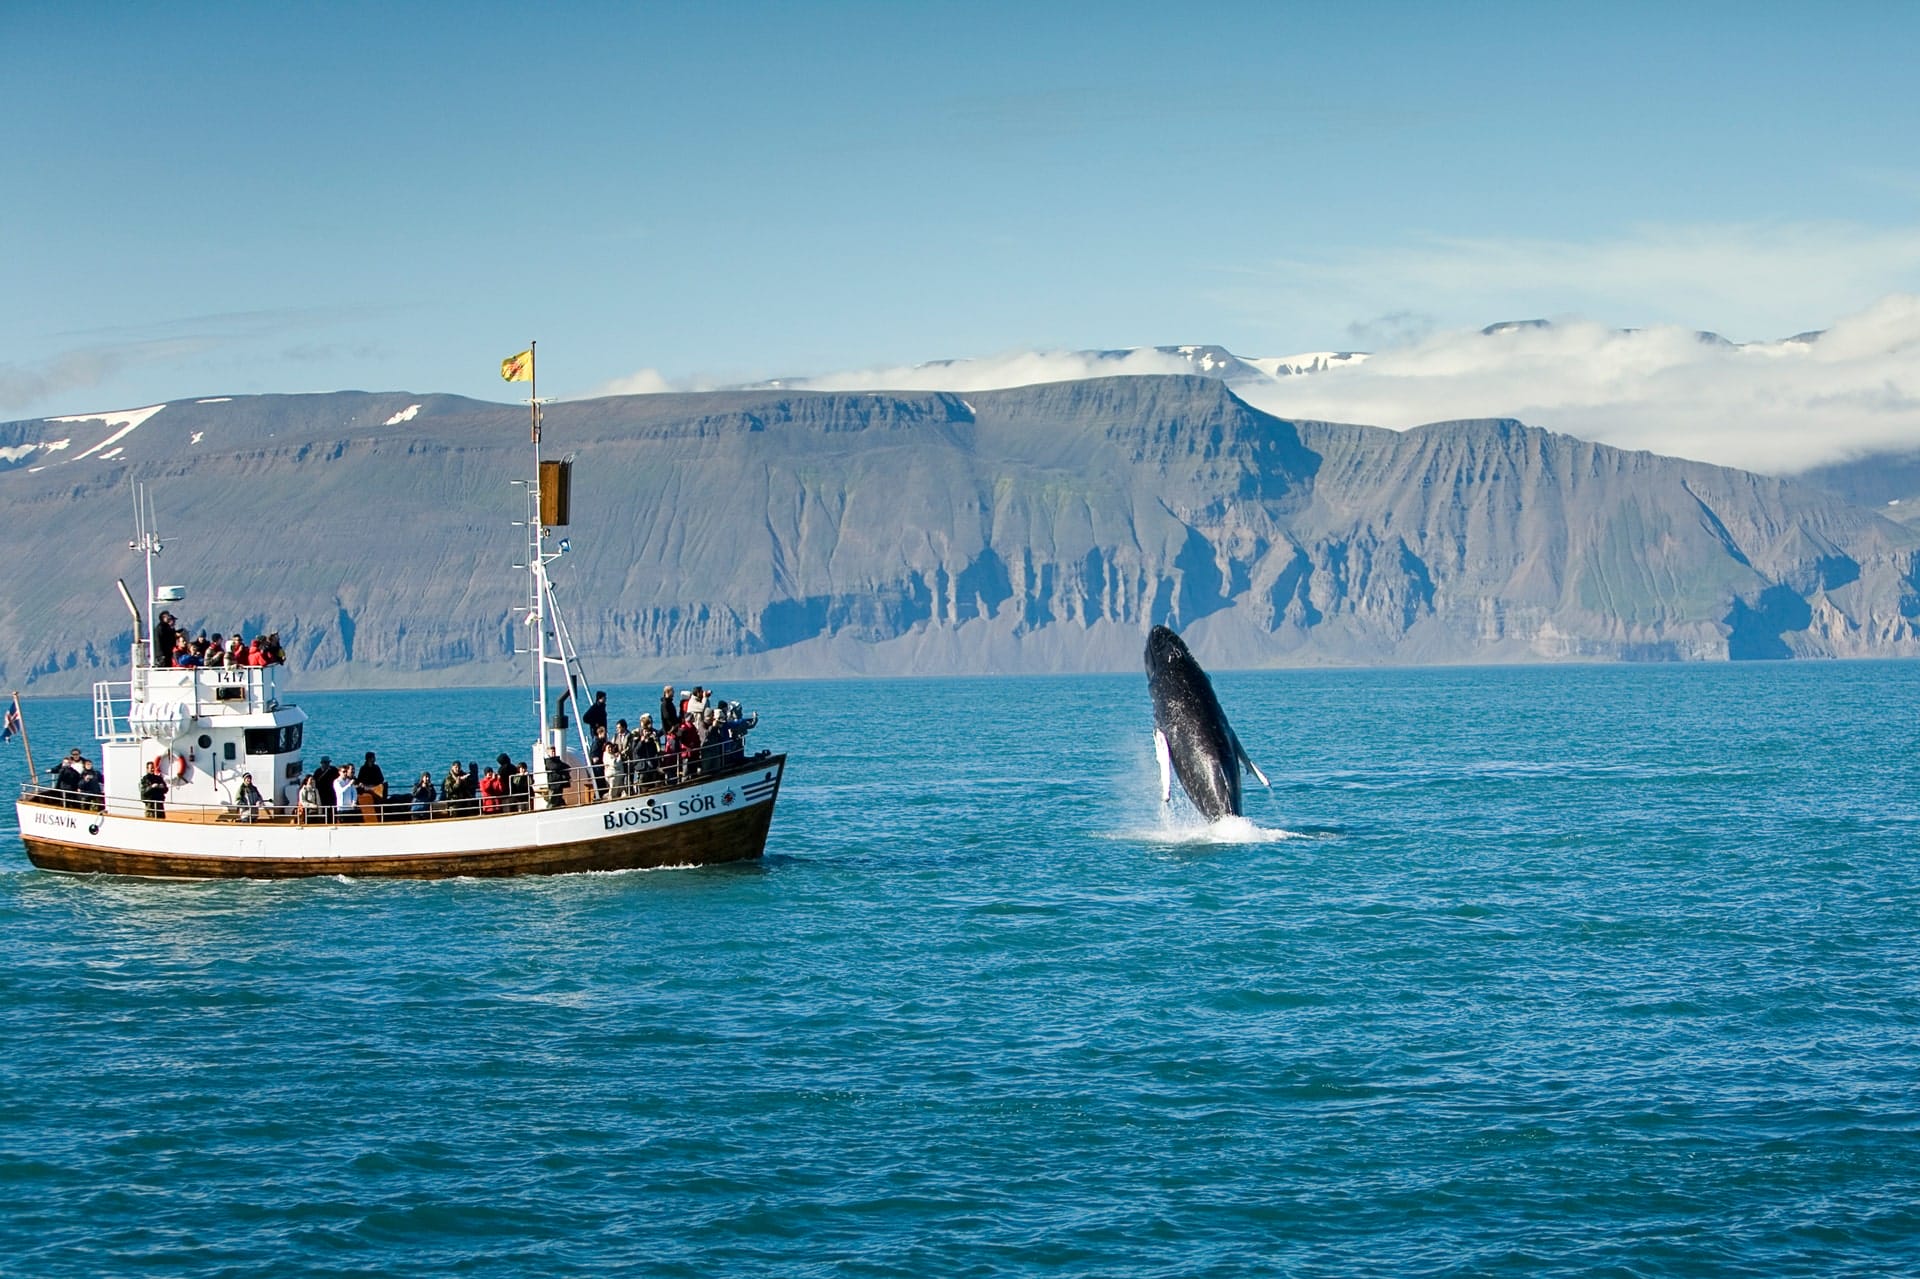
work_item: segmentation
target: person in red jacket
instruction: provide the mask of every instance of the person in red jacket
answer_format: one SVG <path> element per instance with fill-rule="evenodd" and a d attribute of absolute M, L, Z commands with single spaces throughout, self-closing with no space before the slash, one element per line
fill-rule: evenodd
<path fill-rule="evenodd" d="M 501 777 L 494 767 L 485 767 L 479 786 L 481 809 L 482 815 L 493 815 L 502 811 L 507 790 L 505 779 Z"/>
<path fill-rule="evenodd" d="M 673 735 L 678 744 L 684 780 L 690 780 L 700 772 L 701 742 L 699 729 L 690 715 L 680 723 Z"/>

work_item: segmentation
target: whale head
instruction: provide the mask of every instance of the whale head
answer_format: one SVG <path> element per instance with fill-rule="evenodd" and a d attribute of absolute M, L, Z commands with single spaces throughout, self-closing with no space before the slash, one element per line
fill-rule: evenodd
<path fill-rule="evenodd" d="M 1145 651 L 1145 662 L 1149 672 L 1164 671 L 1180 663 L 1194 663 L 1191 653 L 1178 635 L 1166 625 L 1156 625 L 1150 630 Z"/>

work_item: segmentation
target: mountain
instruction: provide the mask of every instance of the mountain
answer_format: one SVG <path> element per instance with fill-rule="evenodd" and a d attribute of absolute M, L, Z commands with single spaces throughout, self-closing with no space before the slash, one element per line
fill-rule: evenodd
<path fill-rule="evenodd" d="M 1875 451 L 1858 457 L 1809 469 L 1798 476 L 1801 481 L 1855 504 L 1874 509 L 1888 518 L 1908 525 L 1920 525 L 1920 449 Z"/>
<path fill-rule="evenodd" d="M 1215 377 L 1110 377 L 959 395 L 740 391 L 603 398 L 549 406 L 545 448 L 577 453 L 569 553 L 554 570 L 595 679 L 1136 670 L 1148 625 L 1171 621 L 1211 667 L 1309 663 L 1687 659 L 1920 654 L 1920 533 L 1805 484 L 1587 443 L 1507 421 L 1442 422 L 1408 431 L 1276 419 L 1251 408 Z M 93 418 L 0 424 L 0 501 L 12 520 L 14 552 L 0 571 L 0 683 L 52 693 L 122 676 L 129 623 L 111 583 L 140 571 L 128 549 L 133 478 L 151 487 L 166 543 L 158 580 L 190 587 L 177 613 L 195 630 L 279 630 L 301 687 L 509 681 L 524 592 L 516 478 L 530 460 L 525 409 L 447 396 L 354 392 L 194 401 Z"/>

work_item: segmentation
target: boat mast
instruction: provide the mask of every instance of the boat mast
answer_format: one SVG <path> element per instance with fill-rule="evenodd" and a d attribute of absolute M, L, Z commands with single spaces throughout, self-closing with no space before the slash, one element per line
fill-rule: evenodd
<path fill-rule="evenodd" d="M 571 719 L 583 758 L 589 754 L 577 693 L 587 686 L 571 636 L 560 613 L 547 565 L 567 551 L 567 541 L 563 538 L 557 551 L 548 552 L 543 541 L 548 531 L 542 491 L 541 404 L 537 391 L 536 343 L 530 342 L 526 354 L 534 466 L 532 479 L 527 483 L 527 507 L 529 592 L 528 617 L 534 628 L 536 739 L 544 749 L 560 754 L 565 748 L 565 730 L 549 729 L 549 665 L 555 666 L 572 705 Z"/>
<path fill-rule="evenodd" d="M 547 669 L 544 530 L 541 521 L 540 498 L 541 451 L 540 446 L 540 403 L 537 393 L 537 342 L 529 341 L 528 353 L 529 398 L 534 466 L 527 487 L 527 524 L 530 540 L 528 559 L 529 578 L 529 620 L 534 629 L 535 674 L 534 705 L 537 741 L 546 746 L 551 742 L 546 731 Z"/>

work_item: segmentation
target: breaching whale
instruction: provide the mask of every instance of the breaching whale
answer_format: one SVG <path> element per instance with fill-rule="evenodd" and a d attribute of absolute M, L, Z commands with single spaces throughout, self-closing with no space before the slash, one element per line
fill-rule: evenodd
<path fill-rule="evenodd" d="M 1171 801 L 1171 781 L 1176 775 L 1193 805 L 1209 821 L 1241 814 L 1241 764 L 1265 785 L 1271 785 L 1245 752 L 1221 708 L 1208 677 L 1178 635 L 1168 627 L 1156 625 L 1149 634 L 1145 654 L 1155 725 L 1155 746 L 1161 774 L 1163 804 Z"/>

